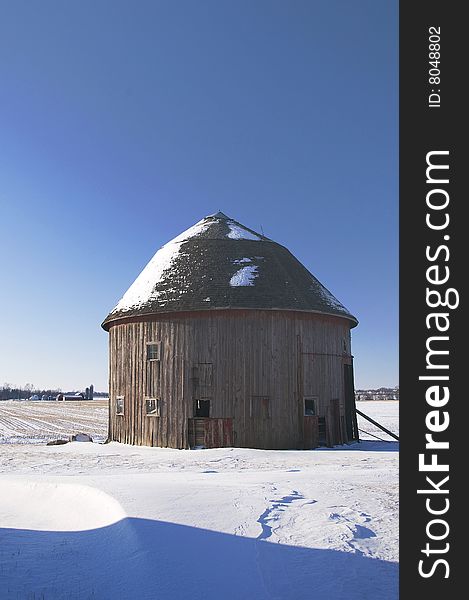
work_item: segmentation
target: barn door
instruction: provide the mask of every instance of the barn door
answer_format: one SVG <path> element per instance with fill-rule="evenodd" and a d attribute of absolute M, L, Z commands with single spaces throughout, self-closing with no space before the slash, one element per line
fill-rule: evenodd
<path fill-rule="evenodd" d="M 270 397 L 266 395 L 254 395 L 249 398 L 249 442 L 252 447 L 270 447 L 272 436 L 271 407 L 270 402 Z"/>
<path fill-rule="evenodd" d="M 345 401 L 345 421 L 347 440 L 350 442 L 354 440 L 358 440 L 358 431 L 356 415 L 353 369 L 353 364 L 344 364 L 344 379 Z"/>
<path fill-rule="evenodd" d="M 343 437 L 341 429 L 340 408 L 339 399 L 331 399 L 331 400 L 327 408 L 326 427 L 326 432 L 327 446 L 331 447 L 340 444 L 344 443 Z"/>
<path fill-rule="evenodd" d="M 303 449 L 312 449 L 318 447 L 319 443 L 319 423 L 317 414 L 318 400 L 317 396 L 308 396 L 303 398 Z"/>
<path fill-rule="evenodd" d="M 319 446 L 319 425 L 317 416 L 304 416 L 303 439 L 303 450 L 311 449 L 315 448 Z"/>
<path fill-rule="evenodd" d="M 233 418 L 191 418 L 188 423 L 189 437 L 189 443 L 190 447 L 202 446 L 206 448 L 233 447 Z"/>
<path fill-rule="evenodd" d="M 191 448 L 199 446 L 205 446 L 205 428 L 204 423 L 205 419 L 201 418 L 193 418 L 188 420 L 189 445 Z"/>

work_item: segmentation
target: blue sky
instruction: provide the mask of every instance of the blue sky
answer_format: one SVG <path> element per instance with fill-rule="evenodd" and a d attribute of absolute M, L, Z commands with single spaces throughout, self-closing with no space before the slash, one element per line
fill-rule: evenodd
<path fill-rule="evenodd" d="M 34 2 L 17 0 L 0 4 L 0 271 L 1 279 L 0 382 L 79 390 L 92 382 L 97 390 L 107 390 L 107 335 L 99 325 L 160 246 L 204 216 L 219 210 L 286 246 L 361 322 L 353 332 L 356 388 L 398 385 L 398 71 L 398 3 L 387 0 L 268 0 L 131 1 L 95 0 Z"/>

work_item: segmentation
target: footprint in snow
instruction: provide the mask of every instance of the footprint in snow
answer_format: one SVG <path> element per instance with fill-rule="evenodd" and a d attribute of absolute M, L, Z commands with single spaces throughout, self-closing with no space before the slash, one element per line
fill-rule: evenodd
<path fill-rule="evenodd" d="M 354 537 L 357 539 L 366 539 L 376 537 L 376 533 L 372 530 L 371 529 L 361 525 L 356 524 L 354 527 L 355 531 L 354 532 Z"/>
<path fill-rule="evenodd" d="M 268 523 L 274 523 L 279 519 L 279 514 L 285 511 L 289 505 L 298 500 L 304 500 L 304 496 L 294 489 L 290 494 L 283 497 L 277 500 L 270 500 L 270 505 L 260 516 L 257 521 L 262 526 L 262 531 L 257 538 L 259 540 L 265 540 L 271 537 L 274 528 Z M 314 499 L 313 501 L 307 502 L 308 505 L 316 502 Z"/>
<path fill-rule="evenodd" d="M 376 533 L 371 529 L 359 523 L 358 520 L 362 523 L 367 523 L 371 521 L 371 516 L 364 512 L 357 512 L 346 507 L 341 513 L 334 512 L 329 514 L 329 520 L 336 522 L 338 524 L 343 524 L 349 529 L 353 536 L 352 540 L 348 543 L 353 546 L 353 540 L 366 539 L 376 537 Z"/>

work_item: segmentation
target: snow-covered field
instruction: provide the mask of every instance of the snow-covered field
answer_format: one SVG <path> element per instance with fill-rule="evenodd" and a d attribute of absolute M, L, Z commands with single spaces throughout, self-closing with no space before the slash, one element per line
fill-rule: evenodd
<path fill-rule="evenodd" d="M 77 433 L 89 433 L 96 442 L 105 441 L 107 433 L 108 400 L 51 402 L 33 401 L 20 401 L 10 400 L 0 402 L 0 444 L 9 443 L 16 443 L 41 444 L 48 441 L 63 438 L 68 439 L 70 435 Z"/>
<path fill-rule="evenodd" d="M 389 600 L 398 598 L 398 443 L 365 441 L 346 447 L 308 451 L 268 451 L 244 449 L 179 450 L 131 447 L 118 444 L 72 443 L 62 446 L 3 444 L 0 449 L 0 598 L 11 600 L 98 600 L 187 600 L 258 600 Z M 398 403 L 365 402 L 359 404 L 359 409 L 398 433 Z"/>
<path fill-rule="evenodd" d="M 357 409 L 369 416 L 389 430 L 397 435 L 399 434 L 399 401 L 361 401 L 356 403 Z M 392 441 L 393 438 L 359 415 L 357 414 L 360 439 L 365 440 L 376 440 L 376 438 Z"/>

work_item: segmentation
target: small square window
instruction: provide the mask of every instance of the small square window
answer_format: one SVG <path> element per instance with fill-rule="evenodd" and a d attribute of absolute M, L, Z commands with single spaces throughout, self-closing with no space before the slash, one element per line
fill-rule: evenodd
<path fill-rule="evenodd" d="M 124 415 L 124 396 L 118 396 L 116 399 L 116 414 L 119 415 Z"/>
<path fill-rule="evenodd" d="M 195 405 L 195 417 L 202 417 L 209 418 L 210 416 L 210 400 L 196 400 Z"/>
<path fill-rule="evenodd" d="M 147 343 L 147 360 L 150 361 L 156 360 L 160 360 L 160 343 L 158 342 L 150 342 L 152 343 Z"/>
<path fill-rule="evenodd" d="M 309 397 L 305 398 L 304 399 L 304 416 L 315 416 L 316 414 L 316 405 L 315 398 Z"/>
<path fill-rule="evenodd" d="M 147 416 L 160 416 L 160 400 L 155 398 L 146 398 L 145 401 L 145 411 Z"/>

